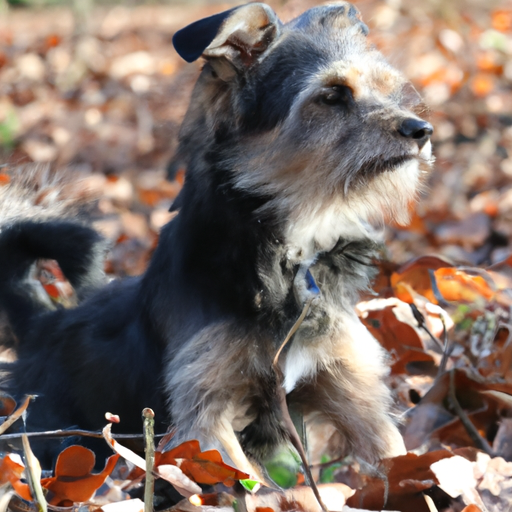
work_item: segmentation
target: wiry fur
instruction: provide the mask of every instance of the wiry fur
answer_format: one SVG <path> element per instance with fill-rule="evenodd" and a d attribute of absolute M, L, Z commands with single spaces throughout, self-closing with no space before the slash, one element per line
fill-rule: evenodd
<path fill-rule="evenodd" d="M 5 226 L 23 219 L 34 219 L 39 221 L 67 217 L 78 216 L 89 208 L 91 203 L 94 198 L 92 193 L 85 187 L 76 173 L 53 170 L 46 164 L 27 164 L 8 169 L 5 173 L 10 181 L 0 187 L 0 227 Z"/>
<path fill-rule="evenodd" d="M 348 449 L 370 461 L 404 452 L 403 443 L 391 417 L 391 395 L 381 379 L 387 372 L 384 352 L 352 312 L 360 292 L 369 287 L 378 244 L 374 229 L 389 219 L 404 223 L 430 159 L 430 126 L 416 116 L 422 104 L 409 84 L 365 40 L 367 29 L 349 3 L 313 8 L 285 26 L 267 5 L 251 4 L 202 20 L 180 31 L 174 40 L 177 51 L 189 61 L 202 56 L 207 60 L 196 85 L 180 135 L 179 158 L 187 164 L 187 180 L 174 206 L 180 213 L 162 229 L 160 242 L 145 276 L 110 285 L 72 310 L 41 314 L 19 286 L 19 278 L 44 242 L 35 236 L 42 226 L 56 247 L 41 256 L 69 262 L 72 248 L 57 248 L 71 224 L 26 222 L 6 228 L 0 237 L 0 257 L 12 262 L 10 275 L 0 260 L 1 305 L 7 309 L 19 337 L 19 360 L 12 370 L 16 393 L 36 392 L 41 395 L 28 421 L 32 429 L 77 424 L 85 428 L 99 428 L 106 410 L 120 414 L 123 430 L 137 430 L 141 408 L 148 405 L 178 428 L 174 443 L 195 436 L 205 447 L 221 448 L 241 469 L 258 474 L 258 465 L 286 438 L 281 421 L 272 359 L 312 292 L 305 283 L 309 271 L 321 290 L 305 320 L 279 359 L 290 406 L 303 412 L 307 421 L 327 421 L 334 425 L 345 440 Z M 87 258 L 96 242 L 87 247 L 88 233 L 77 231 L 76 247 L 87 261 L 78 274 L 92 269 Z M 18 311 L 9 306 L 15 300 L 24 306 Z"/>

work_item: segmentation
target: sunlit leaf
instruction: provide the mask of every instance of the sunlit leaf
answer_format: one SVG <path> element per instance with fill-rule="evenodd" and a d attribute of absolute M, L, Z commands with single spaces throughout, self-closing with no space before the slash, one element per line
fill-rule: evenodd
<path fill-rule="evenodd" d="M 97 489 L 101 487 L 116 465 L 119 455 L 113 455 L 107 459 L 106 467 L 99 473 L 92 473 L 95 462 L 95 454 L 90 450 L 82 446 L 74 445 L 67 448 L 59 454 L 55 469 L 55 476 L 50 478 L 45 478 L 41 480 L 42 486 L 53 493 L 50 504 L 58 505 L 63 502 L 71 502 L 71 503 L 88 501 L 94 494 Z"/>
<path fill-rule="evenodd" d="M 405 302 L 412 303 L 413 299 L 410 294 L 407 287 L 399 285 L 404 284 L 408 286 L 417 293 L 425 297 L 432 303 L 437 304 L 438 302 L 432 289 L 432 285 L 430 271 L 445 267 L 451 267 L 450 261 L 434 256 L 425 256 L 413 260 L 401 267 L 391 275 L 391 284 L 394 288 L 395 294 L 399 299 Z"/>
<path fill-rule="evenodd" d="M 452 268 L 440 268 L 433 272 L 439 292 L 446 301 L 473 303 L 491 300 L 495 297 L 495 290 L 492 289 L 490 284 L 480 275 L 471 275 L 466 272 Z"/>

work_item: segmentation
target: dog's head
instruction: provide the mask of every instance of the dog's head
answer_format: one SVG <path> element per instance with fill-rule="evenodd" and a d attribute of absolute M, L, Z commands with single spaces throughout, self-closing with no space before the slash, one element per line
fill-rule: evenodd
<path fill-rule="evenodd" d="M 228 169 L 232 186 L 246 193 L 270 198 L 262 209 L 276 211 L 288 220 L 283 232 L 294 256 L 302 260 L 320 249 L 329 249 L 340 236 L 362 236 L 367 222 L 390 220 L 406 224 L 410 202 L 415 199 L 422 175 L 431 163 L 431 125 L 418 117 L 424 109 L 416 90 L 367 43 L 368 28 L 360 21 L 358 11 L 348 2 L 312 8 L 287 24 L 282 24 L 269 6 L 254 2 L 193 23 L 175 34 L 174 45 L 180 55 L 189 62 L 202 57 L 207 61 L 196 85 L 180 137 L 180 152 L 188 162 L 188 172 L 206 173 L 205 159 L 214 159 L 216 166 Z"/>

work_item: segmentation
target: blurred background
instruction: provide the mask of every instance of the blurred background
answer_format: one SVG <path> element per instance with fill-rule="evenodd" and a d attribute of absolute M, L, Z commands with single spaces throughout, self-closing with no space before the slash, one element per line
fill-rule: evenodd
<path fill-rule="evenodd" d="M 177 134 L 201 63 L 185 64 L 172 49 L 172 33 L 188 23 L 234 5 L 203 0 L 189 1 L 0 0 L 0 158 L 3 180 L 8 181 L 9 169 L 32 161 L 77 173 L 98 196 L 97 227 L 116 243 L 109 269 L 119 275 L 142 273 L 161 226 L 168 218 L 167 210 L 183 181 L 183 169 L 171 164 L 170 181 L 165 178 L 176 144 Z M 437 160 L 426 191 L 408 228 L 388 231 L 390 259 L 400 264 L 419 254 L 433 253 L 473 265 L 486 265 L 504 258 L 511 252 L 512 221 L 512 3 L 477 0 L 390 0 L 384 1 L 364 0 L 356 3 L 371 30 L 370 39 L 413 82 L 431 108 L 431 121 L 435 127 L 434 146 Z M 309 0 L 269 1 L 284 22 L 318 2 Z"/>
<path fill-rule="evenodd" d="M 398 399 L 404 438 L 409 449 L 433 450 L 442 446 L 477 447 L 512 462 L 512 294 L 512 62 L 512 4 L 490 0 L 363 0 L 356 3 L 370 29 L 370 40 L 408 77 L 425 98 L 435 130 L 433 140 L 436 163 L 408 227 L 391 227 L 386 231 L 389 263 L 383 263 L 377 289 L 383 298 L 357 306 L 364 323 L 394 358 L 390 382 Z M 112 277 L 142 274 L 157 242 L 160 227 L 170 218 L 168 209 L 186 178 L 186 170 L 173 160 L 178 131 L 202 63 L 185 64 L 171 47 L 174 32 L 191 22 L 231 7 L 234 3 L 198 0 L 186 1 L 0 0 L 0 187 L 8 183 L 15 172 L 29 173 L 28 163 L 39 165 L 41 183 L 36 202 L 44 203 L 60 193 L 45 170 L 60 169 L 76 186 L 71 193 L 93 198 L 92 222 L 112 243 L 106 270 Z M 479 483 L 479 490 L 491 512 L 510 509 L 512 463 L 495 456 L 485 472 L 496 481 Z M 319 2 L 310 0 L 268 1 L 284 22 Z M 412 501 L 410 485 L 394 485 L 390 475 L 391 493 L 403 494 L 398 510 L 421 512 L 428 510 L 422 496 L 413 489 L 422 502 Z M 326 478 L 357 487 L 373 488 L 357 472 L 338 465 Z M 312 460 L 319 460 L 328 445 L 328 435 L 311 440 Z M 472 431 L 462 424 L 463 413 L 455 409 L 455 395 L 475 426 Z M 413 460 L 400 474 L 406 478 L 422 464 Z M 489 273 L 481 269 L 501 260 L 507 260 Z M 46 291 L 64 305 L 62 290 L 53 296 L 46 285 Z M 465 266 L 464 271 L 450 267 L 450 261 Z M 432 475 L 421 477 L 418 490 Z M 448 510 L 460 512 L 460 502 Z M 293 468 L 290 486 L 297 479 Z M 413 259 L 430 253 L 436 257 Z M 440 304 L 449 314 L 432 304 Z"/>

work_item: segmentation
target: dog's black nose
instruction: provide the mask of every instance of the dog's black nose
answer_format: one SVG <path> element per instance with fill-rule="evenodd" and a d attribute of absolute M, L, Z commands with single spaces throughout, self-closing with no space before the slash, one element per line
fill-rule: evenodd
<path fill-rule="evenodd" d="M 401 124 L 398 129 L 398 132 L 403 136 L 409 138 L 414 139 L 418 145 L 420 151 L 422 148 L 430 138 L 433 132 L 433 128 L 431 124 L 427 122 L 420 119 L 414 118 L 408 118 L 403 120 Z"/>

